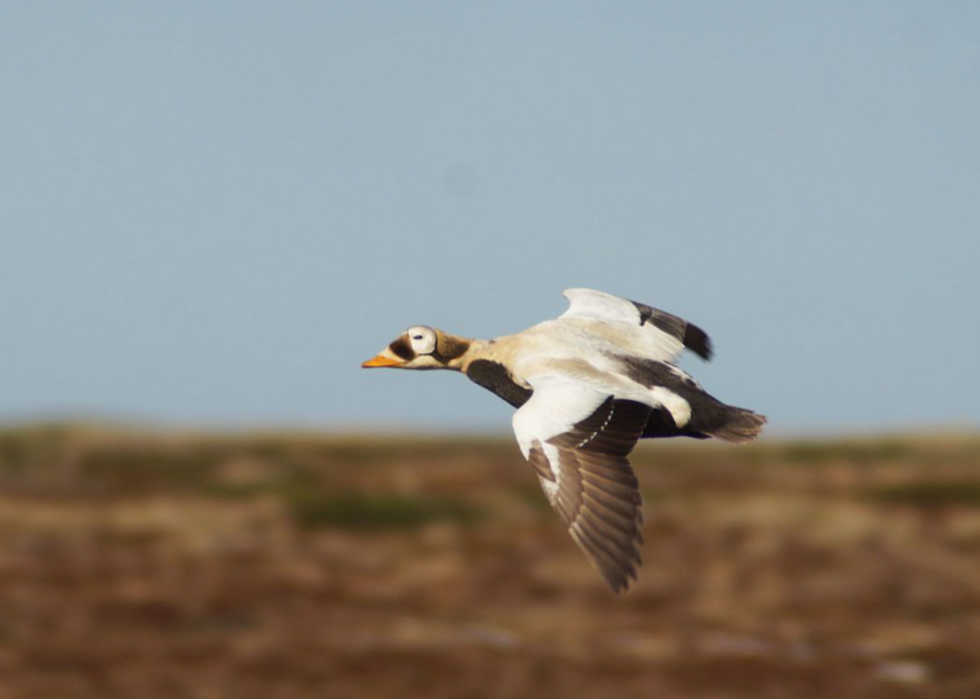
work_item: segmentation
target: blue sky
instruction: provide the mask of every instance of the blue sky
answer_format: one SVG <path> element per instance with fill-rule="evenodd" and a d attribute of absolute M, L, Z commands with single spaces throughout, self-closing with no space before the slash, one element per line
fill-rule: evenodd
<path fill-rule="evenodd" d="M 901 429 L 980 424 L 980 79 L 980 5 L 964 2 L 748 3 L 501 3 L 198 2 L 4 2 L 0 18 L 0 420 L 90 415 L 185 424 L 291 424 L 327 428 L 509 429 L 510 407 L 457 375 L 360 370 L 359 365 L 410 324 L 425 323 L 475 338 L 511 333 L 564 311 L 563 288 L 585 285 L 624 295 L 690 318 L 712 334 L 718 354 L 709 366 L 690 356 L 683 364 L 718 398 L 768 413 L 775 430 Z"/>

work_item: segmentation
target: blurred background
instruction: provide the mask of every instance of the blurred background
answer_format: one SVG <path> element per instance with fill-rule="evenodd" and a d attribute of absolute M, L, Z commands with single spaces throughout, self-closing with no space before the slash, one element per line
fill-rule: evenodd
<path fill-rule="evenodd" d="M 32 3 L 13 0 L 0 6 L 0 697 L 68 697 L 610 696 L 624 692 L 672 697 L 974 697 L 980 694 L 980 382 L 980 273 L 980 7 L 962 2 L 732 3 L 396 3 L 270 2 Z M 472 338 L 505 335 L 564 312 L 563 288 L 597 287 L 677 313 L 709 331 L 718 354 L 710 365 L 685 357 L 685 366 L 717 397 L 770 415 L 767 437 L 745 448 L 696 443 L 642 444 L 633 457 L 648 504 L 644 571 L 629 595 L 613 598 L 570 540 L 512 440 L 509 406 L 454 374 L 360 371 L 358 367 L 410 324 L 425 323 Z"/>

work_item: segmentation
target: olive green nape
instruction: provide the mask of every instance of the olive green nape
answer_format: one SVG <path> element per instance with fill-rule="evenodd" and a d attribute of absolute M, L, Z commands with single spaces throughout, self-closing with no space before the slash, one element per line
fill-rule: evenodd
<path fill-rule="evenodd" d="M 471 340 L 450 335 L 439 330 L 436 330 L 436 354 L 438 358 L 445 360 L 450 360 L 459 358 L 468 350 L 471 344 Z"/>

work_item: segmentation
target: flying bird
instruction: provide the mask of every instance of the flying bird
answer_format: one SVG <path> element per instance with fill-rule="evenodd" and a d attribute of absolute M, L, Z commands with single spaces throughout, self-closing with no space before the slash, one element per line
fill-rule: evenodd
<path fill-rule="evenodd" d="M 685 348 L 707 361 L 713 356 L 710 338 L 699 327 L 667 312 L 604 292 L 580 288 L 563 292 L 571 305 L 563 315 L 512 335 L 485 340 L 458 337 L 425 325 L 412 326 L 362 366 L 425 370 L 444 369 L 458 371 L 515 407 L 512 425 L 522 453 L 535 471 L 546 495 L 584 554 L 617 594 L 627 589 L 642 563 L 638 546 L 643 543 L 642 495 L 628 457 L 639 439 L 675 437 L 716 438 L 736 444 L 757 438 L 767 418 L 750 410 L 726 405 L 706 392 L 697 381 L 676 364 Z"/>

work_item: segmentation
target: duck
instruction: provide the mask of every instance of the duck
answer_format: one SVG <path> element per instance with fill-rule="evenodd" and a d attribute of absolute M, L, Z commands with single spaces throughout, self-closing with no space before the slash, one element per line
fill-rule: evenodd
<path fill-rule="evenodd" d="M 612 294 L 585 288 L 573 288 L 563 292 L 570 305 L 562 315 L 512 335 L 483 340 L 456 336 L 426 325 L 413 325 L 361 367 L 457 371 L 516 408 L 511 424 L 522 454 L 533 469 L 547 497 L 583 554 L 615 593 L 626 592 L 642 564 L 643 497 L 629 457 L 640 439 L 684 437 L 744 443 L 757 438 L 767 420 L 764 415 L 717 400 L 677 363 L 686 350 L 709 362 L 714 354 L 710 338 L 700 327 L 668 312 Z"/>

